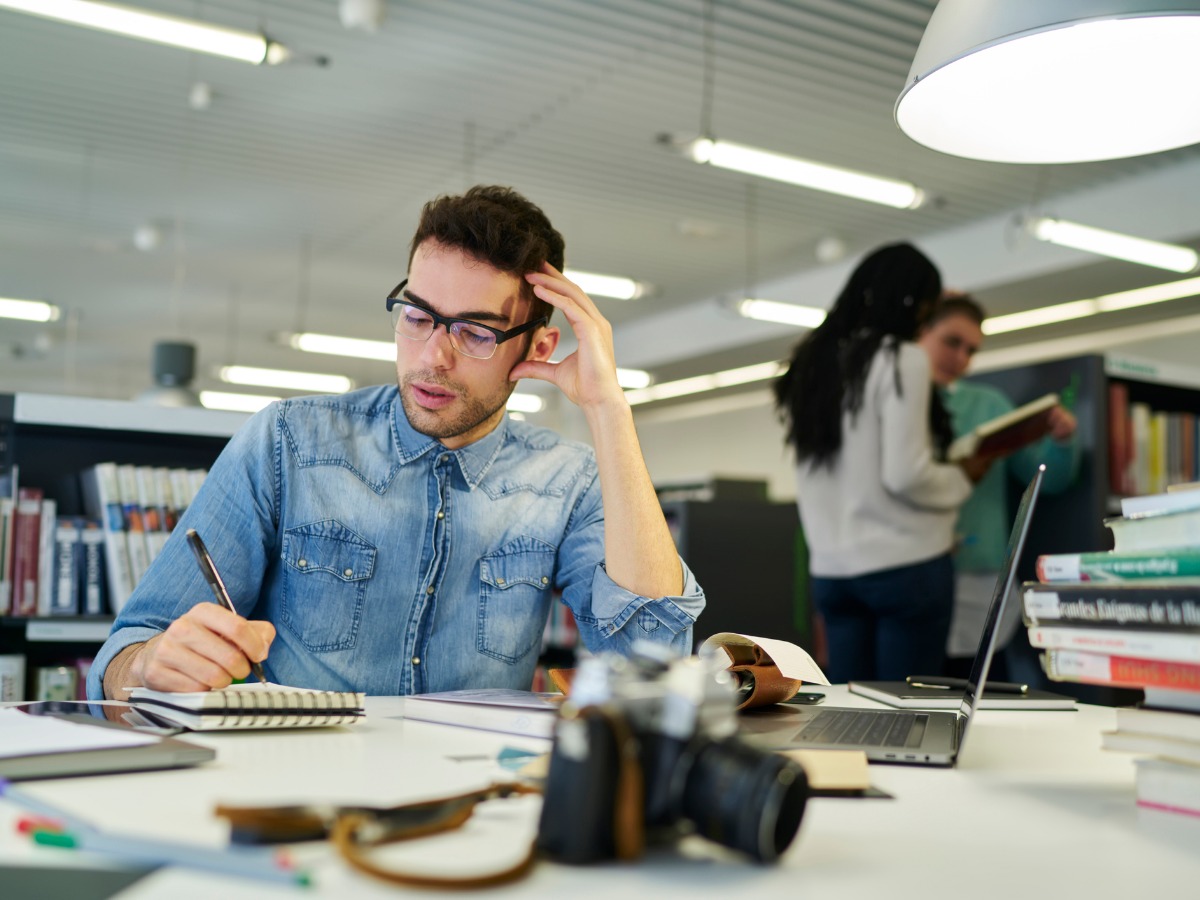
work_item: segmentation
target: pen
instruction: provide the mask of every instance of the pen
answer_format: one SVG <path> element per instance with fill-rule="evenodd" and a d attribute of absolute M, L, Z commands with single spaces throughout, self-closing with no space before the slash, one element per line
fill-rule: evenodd
<path fill-rule="evenodd" d="M 228 592 L 203 541 L 194 528 L 186 531 L 186 537 L 196 559 L 203 576 L 213 593 L 218 603 L 226 609 L 236 614 L 236 609 Z M 251 670 L 260 682 L 265 684 L 269 682 L 259 662 L 251 662 Z"/>
<path fill-rule="evenodd" d="M 62 809 L 28 794 L 24 791 L 16 787 L 8 780 L 0 778 L 0 796 L 5 798 L 27 811 L 73 829 L 84 830 L 92 827 L 88 822 Z"/>
<path fill-rule="evenodd" d="M 128 861 L 158 865 L 176 865 L 208 870 L 224 874 L 251 877 L 306 886 L 312 882 L 309 874 L 294 867 L 290 858 L 282 852 L 236 846 L 213 848 L 124 835 L 111 834 L 92 829 L 74 832 L 67 832 L 44 829 L 34 831 L 31 838 L 39 845 L 103 853 Z"/>
<path fill-rule="evenodd" d="M 956 689 L 961 690 L 967 687 L 968 683 L 967 679 L 939 676 L 907 676 L 906 681 L 909 686 L 918 688 Z M 1029 690 L 1029 685 L 1020 683 L 987 681 L 984 687 L 984 693 L 1026 694 Z"/>

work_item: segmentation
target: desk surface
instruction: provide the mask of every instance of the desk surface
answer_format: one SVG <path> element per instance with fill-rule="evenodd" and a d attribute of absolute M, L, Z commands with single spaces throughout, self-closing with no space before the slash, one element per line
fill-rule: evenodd
<path fill-rule="evenodd" d="M 1085 897 L 1089 900 L 1196 897 L 1200 880 L 1200 820 L 1135 808 L 1131 757 L 1099 750 L 1099 733 L 1116 725 L 1113 709 L 1083 706 L 1076 712 L 981 711 L 973 725 L 958 769 L 872 765 L 872 782 L 895 799 L 812 799 L 798 837 L 780 866 L 754 867 L 698 841 L 679 852 L 657 851 L 639 865 L 578 868 L 541 863 L 529 879 L 490 894 L 570 898 L 652 895 L 658 897 L 720 896 L 877 898 L 962 897 L 977 900 L 1019 900 L 1031 892 L 1040 897 Z M 499 777 L 493 758 L 502 745 L 544 749 L 548 742 L 404 721 L 397 698 L 368 698 L 368 723 L 348 730 L 191 735 L 188 739 L 217 747 L 218 760 L 197 769 L 25 783 L 24 789 L 109 829 L 220 846 L 227 833 L 211 813 L 214 802 L 267 803 L 321 800 L 391 804 L 467 789 Z M 279 896 L 396 897 L 400 890 L 348 871 L 322 843 L 299 850 L 313 866 L 317 888 L 306 891 L 178 869 L 159 870 L 121 894 L 121 898 L 257 898 Z M 538 799 L 489 803 L 463 831 L 392 851 L 391 862 L 466 872 L 465 862 L 485 868 L 521 855 L 536 829 Z M 64 851 L 33 847 L 13 833 L 14 808 L 0 801 L 0 862 L 54 863 Z M 876 705 L 832 687 L 828 703 L 851 706 Z"/>

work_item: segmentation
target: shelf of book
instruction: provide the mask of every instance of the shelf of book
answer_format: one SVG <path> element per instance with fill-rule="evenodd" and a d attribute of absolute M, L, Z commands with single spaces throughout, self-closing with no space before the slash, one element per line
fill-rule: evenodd
<path fill-rule="evenodd" d="M 19 681 L 26 700 L 36 698 L 42 684 L 77 685 L 92 654 L 109 632 L 114 596 L 117 607 L 156 553 L 204 474 L 247 415 L 194 408 L 163 408 L 132 402 L 31 394 L 0 394 L 0 616 L 0 657 L 5 658 L 9 690 Z M 24 502 L 25 518 L 17 522 L 18 502 Z M 108 487 L 109 475 L 123 490 Z M 122 571 L 126 580 L 113 580 Z"/>

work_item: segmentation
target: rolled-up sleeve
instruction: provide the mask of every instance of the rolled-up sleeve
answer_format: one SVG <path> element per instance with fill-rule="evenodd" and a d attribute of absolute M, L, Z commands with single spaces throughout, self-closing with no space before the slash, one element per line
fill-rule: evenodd
<path fill-rule="evenodd" d="M 681 595 L 652 598 L 641 596 L 618 585 L 609 577 L 604 564 L 604 520 L 598 477 L 594 477 L 578 501 L 567 526 L 567 531 L 560 549 L 558 586 L 562 589 L 563 599 L 574 615 L 582 642 L 589 651 L 628 653 L 637 641 L 648 641 L 668 646 L 684 655 L 691 654 L 693 625 L 705 606 L 705 593 L 684 560 L 678 559 L 684 576 Z"/>

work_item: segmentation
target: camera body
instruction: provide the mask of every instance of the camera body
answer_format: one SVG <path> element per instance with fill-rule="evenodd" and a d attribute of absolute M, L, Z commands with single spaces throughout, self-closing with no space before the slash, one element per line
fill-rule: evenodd
<path fill-rule="evenodd" d="M 793 841 L 802 819 L 808 792 L 804 769 L 784 757 L 753 748 L 736 739 L 738 681 L 715 661 L 694 657 L 666 660 L 657 648 L 641 647 L 630 657 L 606 655 L 585 659 L 574 676 L 571 692 L 557 723 L 538 835 L 538 847 L 552 858 L 572 864 L 639 857 L 648 841 L 659 842 L 694 832 L 762 862 L 774 862 Z"/>

